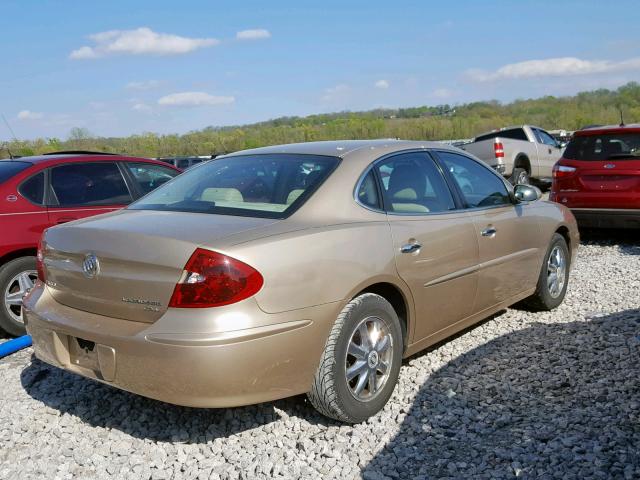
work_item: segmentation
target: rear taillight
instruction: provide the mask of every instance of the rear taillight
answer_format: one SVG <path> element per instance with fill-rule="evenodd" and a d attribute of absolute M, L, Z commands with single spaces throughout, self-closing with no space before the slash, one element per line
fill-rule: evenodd
<path fill-rule="evenodd" d="M 504 148 L 502 143 L 498 141 L 497 141 L 495 142 L 494 143 L 494 150 L 495 158 L 503 158 L 504 156 Z"/>
<path fill-rule="evenodd" d="M 198 248 L 192 255 L 186 265 L 169 303 L 169 307 L 178 308 L 201 308 L 221 306 L 235 303 L 250 297 L 257 293 L 264 283 L 262 275 L 252 267 L 238 260 L 213 251 Z"/>
<path fill-rule="evenodd" d="M 573 167 L 567 166 L 556 163 L 553 168 L 552 173 L 553 178 L 564 178 L 572 176 L 575 172 L 577 168 Z"/>
<path fill-rule="evenodd" d="M 36 266 L 38 277 L 41 281 L 46 282 L 46 274 L 44 266 L 44 242 L 43 240 L 44 236 L 44 232 L 38 243 L 36 259 Z"/>

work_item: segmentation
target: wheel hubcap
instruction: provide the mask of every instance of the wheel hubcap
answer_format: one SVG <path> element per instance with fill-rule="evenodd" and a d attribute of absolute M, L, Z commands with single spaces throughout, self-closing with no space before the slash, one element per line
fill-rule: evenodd
<path fill-rule="evenodd" d="M 393 343 L 389 328 L 383 320 L 377 317 L 367 317 L 359 323 L 351 335 L 345 360 L 346 372 L 346 381 L 351 394 L 359 401 L 368 401 L 375 397 L 384 387 L 389 376 L 390 369 L 393 356 Z"/>
<path fill-rule="evenodd" d="M 549 293 L 553 298 L 557 298 L 563 290 L 566 279 L 566 260 L 564 252 L 559 246 L 555 246 L 551 252 L 548 261 L 547 285 Z"/>
<path fill-rule="evenodd" d="M 9 281 L 4 293 L 4 300 L 5 308 L 12 320 L 20 324 L 24 324 L 23 315 L 23 298 L 33 287 L 37 278 L 37 271 L 29 270 L 18 274 Z"/>

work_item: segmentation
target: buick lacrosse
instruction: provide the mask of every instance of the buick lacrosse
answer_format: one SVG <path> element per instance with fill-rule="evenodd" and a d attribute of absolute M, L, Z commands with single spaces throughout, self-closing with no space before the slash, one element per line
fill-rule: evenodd
<path fill-rule="evenodd" d="M 263 402 L 303 393 L 322 414 L 347 422 L 360 422 L 379 411 L 392 395 L 403 359 L 519 301 L 537 310 L 549 310 L 562 303 L 579 240 L 574 216 L 563 206 L 539 200 L 541 191 L 529 185 L 510 186 L 500 175 L 466 152 L 437 143 L 378 140 L 321 142 L 269 147 L 235 153 L 194 167 L 123 210 L 50 228 L 43 235 L 37 256 L 40 281 L 24 300 L 25 318 L 39 360 L 127 391 L 175 404 L 199 407 L 228 407 Z"/>

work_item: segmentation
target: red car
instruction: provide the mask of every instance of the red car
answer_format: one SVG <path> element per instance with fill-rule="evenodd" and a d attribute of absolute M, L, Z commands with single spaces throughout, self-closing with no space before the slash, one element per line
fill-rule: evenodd
<path fill-rule="evenodd" d="M 148 159 L 87 152 L 62 152 L 56 154 L 0 160 L 0 328 L 10 335 L 22 335 L 25 331 L 22 316 L 22 297 L 33 285 L 36 278 L 36 258 L 37 244 L 44 229 L 62 223 L 119 209 L 145 194 L 179 174 L 180 170 L 163 162 Z"/>
<path fill-rule="evenodd" d="M 549 199 L 570 207 L 581 227 L 624 228 L 640 228 L 640 125 L 625 125 L 588 128 L 575 132 L 562 157 L 555 165 L 553 171 L 553 182 Z"/>

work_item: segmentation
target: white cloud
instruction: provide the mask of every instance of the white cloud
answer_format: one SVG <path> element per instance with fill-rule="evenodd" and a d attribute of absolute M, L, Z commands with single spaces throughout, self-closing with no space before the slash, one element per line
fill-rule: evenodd
<path fill-rule="evenodd" d="M 445 88 L 438 88 L 434 90 L 433 90 L 431 94 L 434 98 L 441 99 L 445 99 L 449 98 L 453 96 L 453 92 L 449 89 Z"/>
<path fill-rule="evenodd" d="M 517 79 L 539 77 L 553 77 L 587 75 L 640 70 L 640 58 L 634 58 L 622 61 L 594 60 L 584 60 L 573 57 L 563 57 L 541 60 L 531 60 L 505 65 L 492 72 L 479 69 L 473 69 L 466 72 L 468 78 L 480 82 L 485 82 L 509 79 Z"/>
<path fill-rule="evenodd" d="M 149 105 L 142 103 L 137 103 L 132 106 L 132 110 L 143 113 L 151 113 L 153 109 Z"/>
<path fill-rule="evenodd" d="M 322 96 L 322 100 L 327 102 L 344 99 L 349 95 L 351 89 L 348 85 L 344 84 L 340 84 L 326 89 L 325 90 L 325 94 Z"/>
<path fill-rule="evenodd" d="M 241 40 L 252 40 L 267 39 L 271 37 L 271 33 L 265 29 L 251 29 L 247 30 L 239 31 L 236 34 L 236 39 Z"/>
<path fill-rule="evenodd" d="M 158 100 L 158 104 L 162 106 L 190 107 L 203 106 L 212 106 L 228 104 L 235 102 L 235 98 L 232 96 L 214 96 L 204 92 L 183 92 L 167 95 L 162 97 Z"/>
<path fill-rule="evenodd" d="M 133 81 L 126 84 L 125 88 L 132 90 L 147 90 L 155 88 L 160 85 L 160 81 L 156 80 L 149 80 L 145 81 Z"/>
<path fill-rule="evenodd" d="M 208 47 L 219 44 L 219 40 L 212 38 L 191 38 L 178 36 L 173 34 L 157 33 L 146 27 L 142 27 L 134 30 L 113 30 L 90 35 L 89 38 L 96 44 L 92 46 L 83 46 L 71 52 L 69 58 L 77 60 L 84 59 L 93 59 L 111 55 L 175 55 L 188 53 L 199 48 Z"/>
<path fill-rule="evenodd" d="M 390 85 L 389 81 L 382 79 L 375 82 L 374 86 L 379 89 L 388 89 Z"/>
<path fill-rule="evenodd" d="M 17 119 L 22 120 L 38 120 L 43 118 L 44 114 L 40 112 L 33 112 L 29 110 L 21 110 L 17 115 Z"/>

